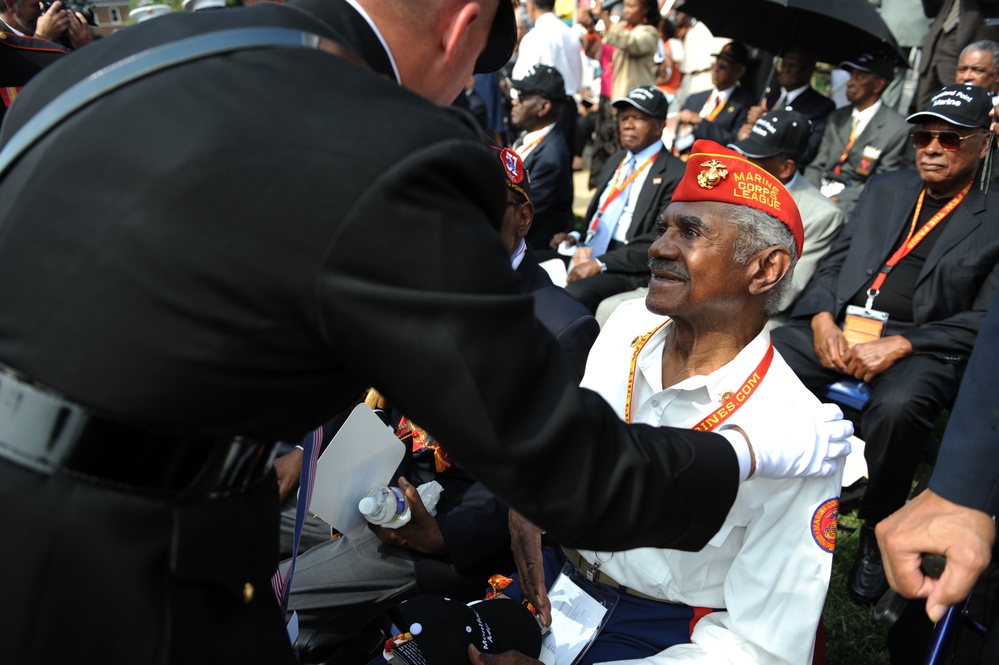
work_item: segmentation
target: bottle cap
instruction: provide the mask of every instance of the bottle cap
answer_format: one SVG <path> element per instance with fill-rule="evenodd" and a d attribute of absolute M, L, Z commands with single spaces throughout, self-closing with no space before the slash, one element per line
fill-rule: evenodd
<path fill-rule="evenodd" d="M 365 515 L 369 515 L 373 514 L 376 510 L 377 506 L 373 498 L 369 497 L 363 497 L 358 504 L 358 508 L 361 513 Z"/>

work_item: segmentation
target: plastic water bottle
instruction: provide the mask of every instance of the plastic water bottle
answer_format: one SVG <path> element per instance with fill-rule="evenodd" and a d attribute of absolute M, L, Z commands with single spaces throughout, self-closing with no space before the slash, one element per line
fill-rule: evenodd
<path fill-rule="evenodd" d="M 408 523 L 411 517 L 411 510 L 405 495 L 399 488 L 388 486 L 373 489 L 358 503 L 358 508 L 368 522 L 388 528 L 398 528 Z"/>

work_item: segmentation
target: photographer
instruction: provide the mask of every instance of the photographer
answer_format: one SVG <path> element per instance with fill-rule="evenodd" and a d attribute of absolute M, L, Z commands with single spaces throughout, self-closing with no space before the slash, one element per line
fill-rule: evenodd
<path fill-rule="evenodd" d="M 59 43 L 71 49 L 77 49 L 91 42 L 92 37 L 87 17 L 79 11 L 72 11 L 64 6 L 62 0 L 55 0 L 47 4 L 33 0 L 0 0 L 2 7 L 0 18 L 4 25 L 0 27 L 5 31 L 24 36 L 31 36 Z"/>

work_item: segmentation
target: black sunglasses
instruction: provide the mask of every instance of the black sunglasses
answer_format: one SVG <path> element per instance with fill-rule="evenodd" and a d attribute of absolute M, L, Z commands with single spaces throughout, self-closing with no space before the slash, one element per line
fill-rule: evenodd
<path fill-rule="evenodd" d="M 982 132 L 977 132 L 967 136 L 962 136 L 956 132 L 952 131 L 939 131 L 918 130 L 911 132 L 912 145 L 917 149 L 926 149 L 935 137 L 943 149 L 949 151 L 955 151 L 959 150 L 964 140 L 977 136 L 981 136 Z"/>

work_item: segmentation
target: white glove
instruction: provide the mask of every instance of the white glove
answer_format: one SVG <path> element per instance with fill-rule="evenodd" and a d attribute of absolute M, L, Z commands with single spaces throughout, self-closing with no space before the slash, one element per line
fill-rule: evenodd
<path fill-rule="evenodd" d="M 813 476 L 829 476 L 836 472 L 851 449 L 849 438 L 854 431 L 852 422 L 844 419 L 841 409 L 836 404 L 821 404 L 817 409 L 809 414 L 790 413 L 786 416 L 790 421 L 786 427 L 780 427 L 775 436 L 766 437 L 754 435 L 751 431 L 746 430 L 756 459 L 756 470 L 752 477 L 774 479 Z M 814 441 L 802 440 L 800 433 L 815 430 Z M 802 417 L 809 422 L 800 424 Z"/>

